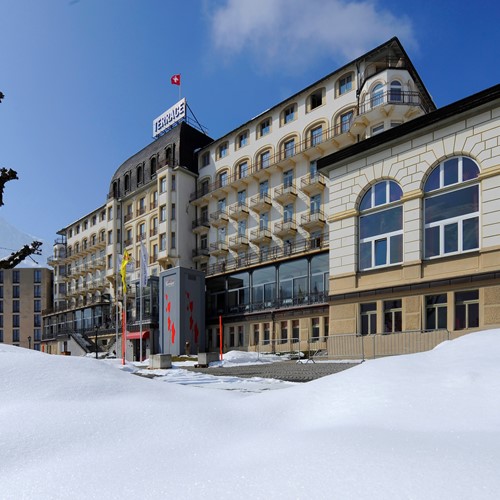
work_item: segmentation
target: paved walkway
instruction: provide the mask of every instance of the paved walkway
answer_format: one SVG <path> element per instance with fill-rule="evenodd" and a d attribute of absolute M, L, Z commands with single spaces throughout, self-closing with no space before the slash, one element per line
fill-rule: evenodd
<path fill-rule="evenodd" d="M 292 382 L 306 382 L 339 372 L 357 365 L 359 363 L 337 363 L 333 362 L 323 363 L 298 363 L 294 361 L 282 361 L 284 362 L 267 363 L 229 367 L 218 367 L 202 368 L 192 367 L 184 368 L 189 370 L 217 376 L 232 376 L 246 378 L 258 377 L 275 379 Z"/>

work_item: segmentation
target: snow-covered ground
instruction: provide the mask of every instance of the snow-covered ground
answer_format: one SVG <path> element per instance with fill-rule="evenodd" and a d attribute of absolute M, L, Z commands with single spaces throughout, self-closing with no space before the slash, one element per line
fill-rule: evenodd
<path fill-rule="evenodd" d="M 346 371 L 305 384 L 264 383 L 284 390 L 206 390 L 215 384 L 173 384 L 176 375 L 186 381 L 195 377 L 176 366 L 169 374 L 150 379 L 130 374 L 139 367 L 89 358 L 57 357 L 0 344 L 0 499 L 153 499 L 164 498 L 193 499 L 276 499 L 497 499 L 500 491 L 500 329 L 471 334 L 442 344 L 430 352 L 368 361 Z"/>

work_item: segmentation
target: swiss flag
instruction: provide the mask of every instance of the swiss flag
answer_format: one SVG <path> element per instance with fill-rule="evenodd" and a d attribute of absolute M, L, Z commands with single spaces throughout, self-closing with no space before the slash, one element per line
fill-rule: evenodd
<path fill-rule="evenodd" d="M 171 77 L 171 84 L 180 86 L 181 82 L 181 76 L 180 74 L 176 74 Z"/>

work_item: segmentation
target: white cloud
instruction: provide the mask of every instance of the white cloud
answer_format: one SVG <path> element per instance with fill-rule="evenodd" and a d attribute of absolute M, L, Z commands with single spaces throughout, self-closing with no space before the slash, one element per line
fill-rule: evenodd
<path fill-rule="evenodd" d="M 411 22 L 407 17 L 394 14 L 380 7 L 372 0 L 358 2 L 337 0 L 226 0 L 224 4 L 215 9 L 211 18 L 213 44 L 219 52 L 229 57 L 245 56 L 265 66 L 290 67 L 307 64 L 308 60 L 313 61 L 320 57 L 328 56 L 341 63 L 359 56 L 394 36 L 398 36 L 407 46 L 416 45 Z"/>

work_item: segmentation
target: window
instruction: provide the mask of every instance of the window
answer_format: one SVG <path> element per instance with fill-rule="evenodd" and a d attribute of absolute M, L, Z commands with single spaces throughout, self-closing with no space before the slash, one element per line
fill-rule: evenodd
<path fill-rule="evenodd" d="M 308 269 L 308 264 L 306 259 L 301 259 L 299 260 L 286 262 L 280 265 L 279 270 L 279 297 L 282 305 L 294 305 L 301 304 L 307 299 L 308 293 L 308 284 L 309 280 Z"/>
<path fill-rule="evenodd" d="M 19 314 L 13 314 L 12 317 L 12 326 L 15 328 L 19 328 L 20 326 L 20 318 Z"/>
<path fill-rule="evenodd" d="M 243 219 L 238 221 L 238 237 L 245 237 L 246 235 L 246 231 L 247 223 L 246 219 Z"/>
<path fill-rule="evenodd" d="M 323 126 L 320 126 L 313 128 L 310 133 L 311 145 L 311 146 L 315 146 L 322 143 L 323 135 Z"/>
<path fill-rule="evenodd" d="M 132 245 L 133 241 L 132 230 L 131 228 L 127 228 L 126 231 L 126 235 L 125 242 L 124 242 L 126 246 Z"/>
<path fill-rule="evenodd" d="M 41 328 L 42 324 L 42 318 L 41 314 L 34 314 L 34 327 Z"/>
<path fill-rule="evenodd" d="M 137 185 L 140 185 L 143 181 L 143 173 L 142 166 L 138 166 L 136 172 L 137 181 Z M 156 161 L 156 159 L 152 159 L 151 161 Z"/>
<path fill-rule="evenodd" d="M 3 343 L 4 341 L 4 335 L 3 330 L 0 330 L 0 343 Z"/>
<path fill-rule="evenodd" d="M 156 157 L 152 157 L 150 161 L 150 175 L 153 176 L 156 174 L 157 164 L 157 159 Z"/>
<path fill-rule="evenodd" d="M 347 133 L 350 129 L 352 123 L 353 117 L 353 112 L 352 110 L 342 114 L 340 118 L 340 133 Z"/>
<path fill-rule="evenodd" d="M 176 247 L 176 234 L 175 232 L 171 232 L 171 249 L 175 249 Z"/>
<path fill-rule="evenodd" d="M 237 139 L 237 145 L 238 149 L 243 147 L 247 145 L 248 143 L 248 131 L 247 131 L 240 133 Z"/>
<path fill-rule="evenodd" d="M 20 311 L 20 301 L 17 299 L 12 301 L 12 312 L 15 313 L 19 313 Z"/>
<path fill-rule="evenodd" d="M 368 303 L 360 305 L 361 321 L 361 334 L 366 335 L 375 334 L 377 330 L 377 310 L 376 303 Z"/>
<path fill-rule="evenodd" d="M 264 326 L 264 344 L 269 344 L 270 340 L 270 323 L 265 322 L 263 326 Z"/>
<path fill-rule="evenodd" d="M 370 188 L 363 198 L 360 205 L 359 232 L 359 269 L 364 270 L 377 267 L 401 263 L 403 258 L 403 208 L 399 201 L 402 196 L 402 191 L 399 185 L 393 181 L 381 181 Z"/>
<path fill-rule="evenodd" d="M 41 283 L 42 279 L 42 271 L 39 269 L 35 269 L 34 272 L 34 283 Z"/>
<path fill-rule="evenodd" d="M 285 158 L 287 158 L 292 157 L 295 153 L 295 141 L 296 140 L 293 139 L 286 141 L 283 146 L 284 150 L 284 154 Z"/>
<path fill-rule="evenodd" d="M 342 95 L 352 90 L 353 86 L 352 74 L 348 74 L 340 78 L 338 82 L 338 95 Z"/>
<path fill-rule="evenodd" d="M 225 142 L 221 144 L 220 144 L 217 149 L 217 158 L 220 159 L 226 157 L 228 153 L 228 144 L 229 143 Z"/>
<path fill-rule="evenodd" d="M 228 183 L 228 172 L 226 171 L 222 172 L 218 175 L 218 187 L 222 187 L 227 185 Z"/>
<path fill-rule="evenodd" d="M 402 87 L 400 82 L 396 80 L 391 82 L 390 87 L 390 102 L 401 102 L 402 100 Z"/>
<path fill-rule="evenodd" d="M 479 184 L 473 180 L 479 176 L 479 169 L 472 159 L 465 157 L 457 157 L 445 161 L 440 164 L 431 172 L 424 186 L 425 197 L 424 202 L 424 238 L 425 258 L 429 259 L 435 257 L 475 250 L 479 249 Z"/>
<path fill-rule="evenodd" d="M 296 118 L 296 104 L 294 104 L 284 109 L 282 115 L 282 124 L 286 124 L 291 122 L 295 120 Z"/>
<path fill-rule="evenodd" d="M 245 205 L 246 203 L 246 190 L 242 190 L 237 193 L 237 202 L 239 206 Z"/>
<path fill-rule="evenodd" d="M 259 228 L 261 231 L 265 229 L 268 229 L 269 221 L 269 212 L 264 212 L 260 214 L 259 219 Z"/>
<path fill-rule="evenodd" d="M 375 107 L 380 105 L 383 104 L 383 85 L 379 83 L 372 89 L 371 94 L 371 107 Z"/>
<path fill-rule="evenodd" d="M 324 89 L 319 89 L 309 95 L 308 102 L 308 110 L 310 111 L 324 104 Z"/>
<path fill-rule="evenodd" d="M 259 324 L 254 324 L 253 327 L 253 343 L 254 345 L 258 345 L 259 343 L 259 333 L 260 327 L 259 329 Z"/>
<path fill-rule="evenodd" d="M 19 342 L 20 340 L 20 334 L 19 329 L 14 329 L 12 333 L 12 342 Z M 20 326 L 18 325 L 17 325 L 18 327 Z"/>
<path fill-rule="evenodd" d="M 375 135 L 384 131 L 384 123 L 382 122 L 371 127 L 371 136 Z"/>
<path fill-rule="evenodd" d="M 315 317 L 311 319 L 311 336 L 312 336 L 311 340 L 315 341 L 319 341 L 320 339 L 320 319 L 319 317 Z"/>
<path fill-rule="evenodd" d="M 244 344 L 244 327 L 243 325 L 239 325 L 238 328 L 238 346 L 243 346 Z"/>
<path fill-rule="evenodd" d="M 244 162 L 241 162 L 238 166 L 238 178 L 241 179 L 246 178 L 248 175 L 248 164 L 245 160 Z"/>
<path fill-rule="evenodd" d="M 425 297 L 426 309 L 426 321 L 425 326 L 426 330 L 447 329 L 447 294 L 439 294 Z"/>
<path fill-rule="evenodd" d="M 261 152 L 259 159 L 259 165 L 260 169 L 268 168 L 270 165 L 270 151 L 266 151 L 262 153 Z"/>
<path fill-rule="evenodd" d="M 288 340 L 288 321 L 281 321 L 280 324 L 280 333 L 281 333 L 280 337 L 281 343 L 286 343 Z"/>
<path fill-rule="evenodd" d="M 108 245 L 111 245 L 113 242 L 113 232 L 114 231 L 110 230 L 108 232 Z"/>
<path fill-rule="evenodd" d="M 166 192 L 167 185 L 166 181 L 166 177 L 162 177 L 160 180 L 160 192 L 162 193 Z"/>
<path fill-rule="evenodd" d="M 300 339 L 300 325 L 299 320 L 292 320 L 292 339 L 294 343 L 298 343 Z"/>
<path fill-rule="evenodd" d="M 456 292 L 455 295 L 455 329 L 458 330 L 477 327 L 479 326 L 479 291 L 477 290 L 470 291 Z"/>
<path fill-rule="evenodd" d="M 202 234 L 200 237 L 200 248 L 204 250 L 206 250 L 208 247 L 208 238 L 207 234 Z"/>
<path fill-rule="evenodd" d="M 270 133 L 271 127 L 271 122 L 270 118 L 267 118 L 260 123 L 258 129 L 258 136 L 261 137 L 266 135 Z"/>
<path fill-rule="evenodd" d="M 259 193 L 261 198 L 266 195 L 268 194 L 269 186 L 269 181 L 267 180 L 260 182 L 259 187 Z"/>
<path fill-rule="evenodd" d="M 173 203 L 171 205 L 171 221 L 176 220 L 176 205 L 177 204 Z"/>
<path fill-rule="evenodd" d="M 166 233 L 162 233 L 160 236 L 160 251 L 165 251 L 166 249 Z"/>
<path fill-rule="evenodd" d="M 12 272 L 12 282 L 15 283 L 19 283 L 20 281 L 20 271 L 14 269 Z"/>
<path fill-rule="evenodd" d="M 166 220 L 166 205 L 162 205 L 160 208 L 160 222 L 165 222 Z"/>
<path fill-rule="evenodd" d="M 131 190 L 130 189 L 130 179 L 128 174 L 126 174 L 124 179 L 124 183 L 125 191 Z"/>
<path fill-rule="evenodd" d="M 34 331 L 34 341 L 41 341 L 41 329 L 39 328 L 35 328 Z"/>
<path fill-rule="evenodd" d="M 20 298 L 20 289 L 19 285 L 13 285 L 12 290 L 12 294 L 13 298 Z"/>
<path fill-rule="evenodd" d="M 286 222 L 291 222 L 293 221 L 294 211 L 294 206 L 293 204 L 289 204 L 285 206 L 284 207 L 283 220 L 286 224 Z"/>
<path fill-rule="evenodd" d="M 402 331 L 402 303 L 401 299 L 396 300 L 384 301 L 384 333 L 393 333 Z"/>
<path fill-rule="evenodd" d="M 203 153 L 201 157 L 201 167 L 205 167 L 209 165 L 210 163 L 210 153 L 211 152 L 207 151 Z"/>
<path fill-rule="evenodd" d="M 171 191 L 176 191 L 176 175 L 174 174 L 172 174 L 171 179 Z"/>
<path fill-rule="evenodd" d="M 312 214 L 316 214 L 320 212 L 321 208 L 321 194 L 317 194 L 315 195 L 310 197 L 310 213 Z"/>
<path fill-rule="evenodd" d="M 293 170 L 289 170 L 283 173 L 283 180 L 284 188 L 287 188 L 293 186 L 294 172 Z"/>

